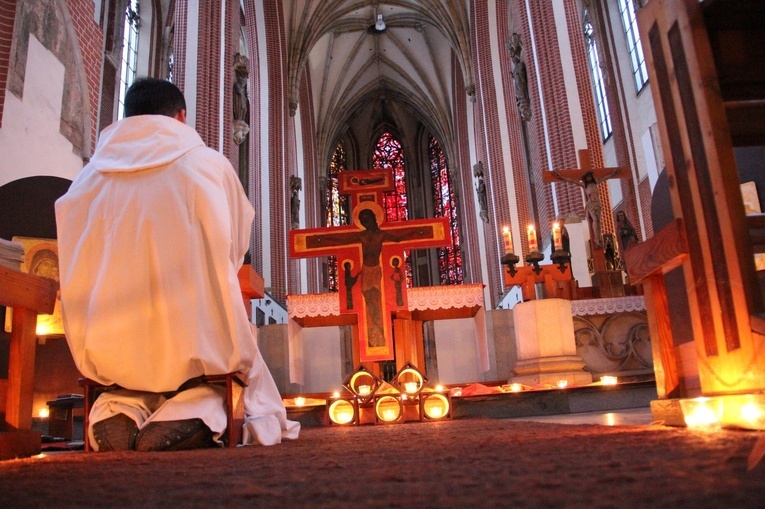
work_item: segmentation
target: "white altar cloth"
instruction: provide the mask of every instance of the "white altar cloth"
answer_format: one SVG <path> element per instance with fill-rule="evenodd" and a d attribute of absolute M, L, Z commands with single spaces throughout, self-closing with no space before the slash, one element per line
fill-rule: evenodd
<path fill-rule="evenodd" d="M 430 287 L 407 288 L 408 310 L 413 313 L 413 318 L 424 321 L 447 318 L 463 318 L 472 317 L 474 321 L 475 338 L 478 351 L 479 367 L 483 373 L 490 369 L 484 303 L 484 284 L 467 284 Z M 287 295 L 288 325 L 289 365 L 291 383 L 304 384 L 304 363 L 302 331 L 303 327 L 334 325 L 356 325 L 356 314 L 340 314 L 340 302 L 338 293 Z"/>

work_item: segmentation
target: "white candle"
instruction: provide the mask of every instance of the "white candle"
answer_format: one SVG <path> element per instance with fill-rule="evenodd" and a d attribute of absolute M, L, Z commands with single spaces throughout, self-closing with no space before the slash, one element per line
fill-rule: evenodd
<path fill-rule="evenodd" d="M 406 392 L 412 394 L 416 392 L 418 388 L 418 386 L 417 382 L 407 382 L 404 384 L 405 390 Z"/>
<path fill-rule="evenodd" d="M 367 385 L 360 385 L 358 388 L 358 394 L 362 396 L 366 396 L 370 394 L 371 390 L 371 386 Z"/>
<path fill-rule="evenodd" d="M 504 244 L 505 254 L 509 254 L 513 253 L 512 235 L 509 227 L 504 227 L 503 232 Z"/>
<path fill-rule="evenodd" d="M 538 251 L 537 237 L 535 229 L 533 225 L 528 225 L 527 235 L 529 250 L 531 252 Z"/>
<path fill-rule="evenodd" d="M 295 397 L 294 401 L 297 407 L 298 406 L 303 406 L 305 403 L 305 398 L 301 396 L 297 396 L 299 397 Z"/>
<path fill-rule="evenodd" d="M 553 223 L 552 232 L 554 246 L 554 250 L 563 250 L 562 239 L 562 235 L 560 223 Z"/>

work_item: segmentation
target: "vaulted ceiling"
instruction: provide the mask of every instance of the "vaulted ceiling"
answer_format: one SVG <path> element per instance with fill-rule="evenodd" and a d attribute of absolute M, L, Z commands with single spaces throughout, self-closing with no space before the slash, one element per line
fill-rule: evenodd
<path fill-rule="evenodd" d="M 289 97 L 291 114 L 299 107 L 301 77 L 310 68 L 310 87 L 317 127 L 318 148 L 323 157 L 327 157 L 338 137 L 351 123 L 375 124 L 383 121 L 386 114 L 400 118 L 413 117 L 433 132 L 443 144 L 449 145 L 454 136 L 452 109 L 454 94 L 473 95 L 467 3 L 463 0 L 321 0 L 294 0 L 284 3 L 289 31 Z M 463 77 L 464 90 L 454 90 L 455 71 Z M 382 30 L 375 26 L 380 14 L 385 26 Z"/>

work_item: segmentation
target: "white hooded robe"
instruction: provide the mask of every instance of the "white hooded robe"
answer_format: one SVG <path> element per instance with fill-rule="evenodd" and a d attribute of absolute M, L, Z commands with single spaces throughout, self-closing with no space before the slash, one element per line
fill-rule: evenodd
<path fill-rule="evenodd" d="M 230 163 L 223 155 L 205 146 L 197 131 L 173 118 L 159 115 L 141 115 L 124 119 L 102 131 L 94 156 L 75 179 L 67 193 L 56 202 L 62 308 L 67 339 L 76 365 L 83 375 L 104 384 L 116 384 L 128 390 L 158 393 L 176 390 L 186 381 L 204 374 L 243 373 L 248 383 L 245 393 L 245 443 L 276 444 L 283 438 L 297 438 L 300 424 L 286 420 L 286 411 L 274 382 L 258 350 L 255 332 L 246 314 L 237 275 L 248 247 L 254 212 Z M 149 420 L 173 420 L 199 416 L 218 434 L 226 427 L 222 405 L 210 405 L 186 396 L 184 403 L 166 404 Z M 119 402 L 105 400 L 91 413 L 92 423 L 119 412 Z"/>

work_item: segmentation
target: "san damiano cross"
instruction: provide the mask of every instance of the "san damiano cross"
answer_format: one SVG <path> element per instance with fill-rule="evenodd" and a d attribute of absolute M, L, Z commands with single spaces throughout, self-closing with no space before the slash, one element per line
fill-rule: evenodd
<path fill-rule="evenodd" d="M 394 190 L 394 177 L 392 171 L 379 171 L 366 170 L 339 173 L 339 193 L 349 195 L 353 224 L 344 226 L 295 230 L 290 231 L 290 258 L 304 258 L 336 255 L 340 274 L 338 278 L 341 313 L 355 313 L 358 317 L 359 351 L 361 362 L 394 360 L 392 329 L 392 312 L 407 309 L 406 277 L 403 273 L 404 250 L 451 245 L 451 239 L 448 218 L 441 218 L 386 222 L 381 204 L 384 192 Z"/>

